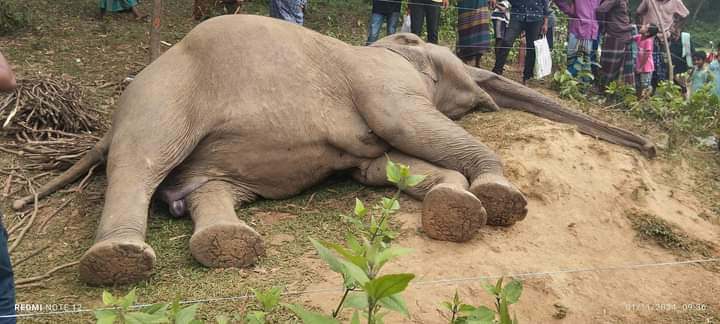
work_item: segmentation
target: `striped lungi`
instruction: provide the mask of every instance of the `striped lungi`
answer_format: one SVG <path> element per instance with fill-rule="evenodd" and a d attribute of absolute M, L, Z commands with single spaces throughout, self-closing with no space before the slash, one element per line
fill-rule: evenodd
<path fill-rule="evenodd" d="M 617 80 L 621 72 L 623 72 L 623 81 L 627 84 L 633 86 L 635 85 L 634 72 L 633 55 L 629 48 L 630 42 L 619 38 L 611 37 L 604 37 L 602 48 L 602 55 L 600 61 L 603 81 L 604 85 Z"/>
<path fill-rule="evenodd" d="M 458 28 L 457 47 L 456 51 L 458 56 L 463 59 L 473 58 L 486 52 L 490 49 L 490 12 L 488 8 L 487 0 L 460 0 L 458 3 Z"/>

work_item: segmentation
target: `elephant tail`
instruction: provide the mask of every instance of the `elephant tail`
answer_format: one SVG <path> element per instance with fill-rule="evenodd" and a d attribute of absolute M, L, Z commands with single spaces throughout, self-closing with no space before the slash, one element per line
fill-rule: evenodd
<path fill-rule="evenodd" d="M 467 69 L 472 78 L 493 97 L 498 105 L 527 112 L 552 121 L 569 124 L 576 125 L 579 132 L 588 135 L 616 144 L 636 149 L 649 158 L 656 157 L 656 149 L 654 144 L 648 140 L 627 130 L 609 124 L 582 113 L 574 111 L 564 107 L 557 101 L 545 96 L 539 92 L 491 72 L 475 68 L 468 67 Z"/>
<path fill-rule="evenodd" d="M 76 180 L 87 173 L 90 169 L 97 164 L 104 162 L 106 156 L 109 149 L 111 138 L 111 133 L 107 132 L 101 140 L 97 142 L 95 146 L 86 152 L 84 156 L 70 168 L 60 175 L 38 189 L 36 193 L 39 200 L 53 193 L 59 189 Z M 36 195 L 29 195 L 13 201 L 13 210 L 19 210 L 23 208 L 29 203 L 34 201 Z"/>

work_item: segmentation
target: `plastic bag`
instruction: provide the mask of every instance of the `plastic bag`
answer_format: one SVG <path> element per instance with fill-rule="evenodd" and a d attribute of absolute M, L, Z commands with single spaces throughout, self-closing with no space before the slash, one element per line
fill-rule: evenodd
<path fill-rule="evenodd" d="M 537 79 L 540 79 L 552 73 L 552 59 L 550 49 L 546 38 L 542 36 L 542 38 L 535 40 L 534 43 L 536 55 L 534 71 L 534 74 Z"/>
<path fill-rule="evenodd" d="M 404 17 L 400 32 L 405 33 L 410 33 L 411 31 L 411 21 L 410 16 L 409 14 Z"/>

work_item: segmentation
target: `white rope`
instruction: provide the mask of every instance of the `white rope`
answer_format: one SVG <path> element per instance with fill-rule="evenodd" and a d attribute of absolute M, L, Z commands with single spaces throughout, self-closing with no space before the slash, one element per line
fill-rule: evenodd
<path fill-rule="evenodd" d="M 638 264 L 614 266 L 597 268 L 586 268 L 536 272 L 516 273 L 460 278 L 454 278 L 430 280 L 423 280 L 411 282 L 410 288 L 421 286 L 444 284 L 453 284 L 471 281 L 477 281 L 493 279 L 498 279 L 502 277 L 525 278 L 552 276 L 556 275 L 589 272 L 603 272 L 625 270 L 636 270 L 646 268 L 652 268 L 716 262 L 720 262 L 720 258 L 712 258 L 710 259 L 703 259 L 654 263 Z M 93 312 L 97 310 L 112 310 L 112 306 L 107 308 L 93 309 L 84 309 L 63 311 L 21 314 L 0 316 L 0 318 L 22 318 L 42 316 L 84 313 Z M 253 299 L 253 295 L 236 296 L 179 301 L 180 304 L 194 304 Z M 285 292 L 281 294 L 284 296 L 305 295 L 324 294 L 334 292 L 343 293 L 343 288 L 329 288 L 310 290 Z M 153 304 L 137 304 L 130 307 L 132 309 L 138 309 L 155 305 Z"/>

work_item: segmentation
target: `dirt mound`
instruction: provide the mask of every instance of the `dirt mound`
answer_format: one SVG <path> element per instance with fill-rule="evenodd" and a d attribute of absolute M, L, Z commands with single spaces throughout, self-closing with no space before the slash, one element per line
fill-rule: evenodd
<path fill-rule="evenodd" d="M 499 113 L 470 115 L 461 122 L 468 131 L 497 150 L 505 162 L 507 176 L 517 184 L 529 199 L 529 214 L 525 220 L 509 228 L 484 227 L 475 239 L 461 244 L 433 241 L 420 232 L 420 202 L 403 201 L 404 214 L 398 215 L 405 233 L 397 245 L 414 248 L 415 252 L 390 266 L 388 272 L 412 272 L 417 275 L 416 282 L 428 282 L 411 287 L 404 294 L 412 315 L 411 320 L 396 318 L 387 322 L 447 323 L 440 310 L 440 303 L 451 298 L 456 288 L 467 303 L 492 305 L 492 300 L 482 289 L 479 280 L 460 281 L 453 285 L 428 283 L 436 280 L 622 266 L 704 258 L 720 255 L 717 245 L 720 229 L 717 223 L 700 216 L 706 210 L 690 191 L 694 186 L 690 169 L 683 165 L 670 165 L 667 161 L 645 159 L 636 152 L 579 134 L 572 127 L 545 121 L 523 113 L 506 111 Z M 699 265 L 677 265 L 623 270 L 581 272 L 530 276 L 525 281 L 525 290 L 515 310 L 521 323 L 557 322 L 556 316 L 569 323 L 672 322 L 700 321 L 720 314 L 720 273 Z M 678 253 L 640 238 L 627 213 L 653 215 L 694 240 L 709 246 L 709 254 Z M 340 281 L 333 272 L 323 271 L 310 289 L 326 288 Z M 329 311 L 337 302 L 336 296 L 308 296 L 308 302 Z M 705 305 L 705 310 L 699 309 L 688 304 Z"/>

